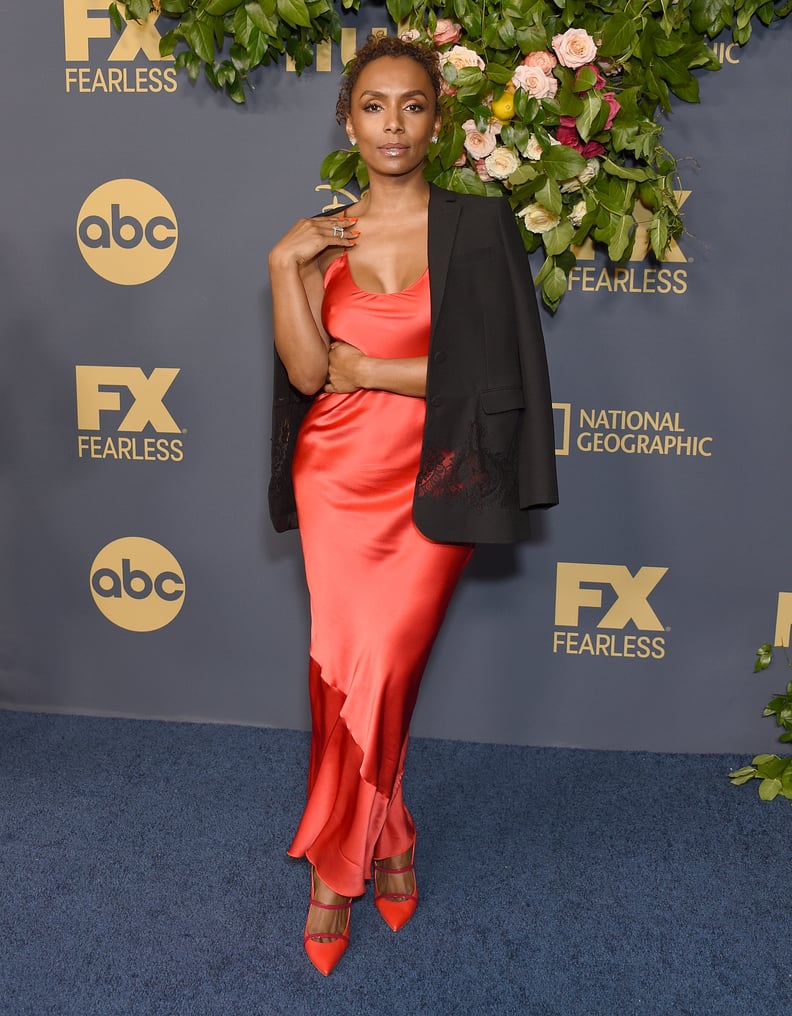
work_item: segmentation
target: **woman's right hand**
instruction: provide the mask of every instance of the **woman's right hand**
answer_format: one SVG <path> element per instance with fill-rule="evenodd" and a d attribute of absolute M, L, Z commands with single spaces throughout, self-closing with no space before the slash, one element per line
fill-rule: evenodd
<path fill-rule="evenodd" d="M 358 219 L 341 214 L 338 215 L 301 219 L 292 227 L 272 249 L 269 256 L 270 267 L 275 268 L 306 265 L 329 247 L 353 247 L 359 232 L 353 228 Z"/>

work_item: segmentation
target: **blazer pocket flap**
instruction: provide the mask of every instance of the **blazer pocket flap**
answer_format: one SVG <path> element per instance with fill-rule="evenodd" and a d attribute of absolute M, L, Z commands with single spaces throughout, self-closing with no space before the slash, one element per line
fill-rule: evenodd
<path fill-rule="evenodd" d="M 522 409 L 525 405 L 523 392 L 521 388 L 499 388 L 486 390 L 480 393 L 481 403 L 485 413 L 492 414 L 504 412 L 509 410 Z"/>

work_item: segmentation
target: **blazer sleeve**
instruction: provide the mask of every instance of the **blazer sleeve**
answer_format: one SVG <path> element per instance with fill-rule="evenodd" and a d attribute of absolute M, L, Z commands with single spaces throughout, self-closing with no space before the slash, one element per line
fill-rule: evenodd
<path fill-rule="evenodd" d="M 517 338 L 525 403 L 519 438 L 518 461 L 519 508 L 549 508 L 558 503 L 554 428 L 547 359 L 530 263 L 508 202 L 505 198 L 499 203 L 501 236 L 508 265 L 517 321 Z"/>

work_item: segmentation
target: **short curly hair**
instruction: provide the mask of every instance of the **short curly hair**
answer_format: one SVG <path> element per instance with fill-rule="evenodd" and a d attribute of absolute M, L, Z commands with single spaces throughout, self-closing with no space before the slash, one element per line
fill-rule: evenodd
<path fill-rule="evenodd" d="M 347 65 L 336 105 L 336 121 L 343 126 L 350 111 L 352 91 L 363 69 L 375 60 L 384 57 L 406 57 L 415 61 L 426 71 L 434 91 L 436 105 L 439 109 L 442 79 L 437 53 L 428 47 L 418 43 L 407 41 L 398 37 L 389 35 L 377 36 L 371 35 Z"/>

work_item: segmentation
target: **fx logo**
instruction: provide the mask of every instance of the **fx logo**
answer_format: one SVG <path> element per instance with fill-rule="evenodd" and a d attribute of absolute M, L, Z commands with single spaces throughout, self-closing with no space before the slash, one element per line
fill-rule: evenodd
<path fill-rule="evenodd" d="M 89 42 L 95 39 L 110 39 L 112 26 L 108 10 L 109 3 L 99 0 L 63 0 L 65 53 L 66 63 L 89 61 Z M 160 35 L 155 27 L 159 14 L 153 11 L 144 22 L 126 21 L 121 36 L 107 59 L 112 62 L 133 62 L 141 52 L 151 61 L 173 61 L 173 56 L 161 56 L 159 51 Z M 124 16 L 124 3 L 118 3 L 119 12 Z"/>
<path fill-rule="evenodd" d="M 792 593 L 788 592 L 779 592 L 778 599 L 774 646 L 780 646 L 788 648 L 790 645 L 790 630 L 792 627 Z"/>
<path fill-rule="evenodd" d="M 631 620 L 640 631 L 663 631 L 664 627 L 647 599 L 669 569 L 662 567 L 642 566 L 634 576 L 625 565 L 613 565 L 558 562 L 556 591 L 555 626 L 573 628 L 578 626 L 580 607 L 603 609 L 603 586 L 611 587 L 615 595 L 615 601 L 597 623 L 597 628 L 622 630 Z"/>
<path fill-rule="evenodd" d="M 180 433 L 180 429 L 164 404 L 163 399 L 179 372 L 180 368 L 155 368 L 147 378 L 140 367 L 114 367 L 77 365 L 76 370 L 77 418 L 79 431 L 97 431 L 101 429 L 101 413 L 106 412 L 118 413 L 122 411 L 121 398 L 122 390 L 131 394 L 132 402 L 116 429 L 121 432 L 141 432 L 149 423 L 157 433 Z"/>

